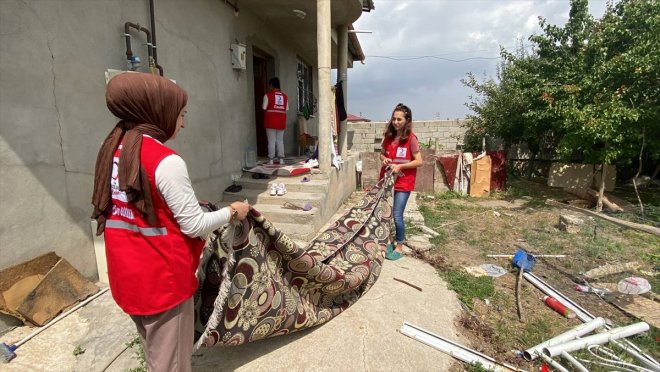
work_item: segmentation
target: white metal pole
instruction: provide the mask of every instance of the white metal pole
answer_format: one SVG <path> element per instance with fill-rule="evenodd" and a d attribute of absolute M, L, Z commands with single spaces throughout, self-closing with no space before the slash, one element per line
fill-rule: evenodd
<path fill-rule="evenodd" d="M 590 371 L 586 368 L 579 362 L 573 357 L 565 351 L 562 351 L 560 355 L 564 359 L 565 359 L 575 367 L 578 371 L 583 372 L 588 372 Z"/>
<path fill-rule="evenodd" d="M 537 358 L 541 354 L 544 347 L 560 344 L 570 341 L 589 333 L 602 326 L 605 324 L 605 319 L 598 317 L 586 323 L 584 323 L 576 327 L 546 341 L 524 351 L 523 356 L 526 360 L 531 361 Z"/>
<path fill-rule="evenodd" d="M 323 172 L 329 172 L 331 165 L 331 146 L 333 145 L 332 132 L 330 126 L 330 101 L 331 51 L 331 4 L 330 0 L 317 0 L 317 41 L 318 59 L 317 63 L 318 69 L 318 88 L 319 94 L 318 105 L 319 141 L 318 146 L 319 154 L 318 152 L 319 169 Z"/>
<path fill-rule="evenodd" d="M 469 364 L 478 363 L 490 371 L 523 371 L 515 367 L 505 364 L 500 364 L 492 358 L 488 356 L 451 341 L 447 339 L 406 322 L 404 323 L 399 331 L 403 334 L 443 352 Z"/>
<path fill-rule="evenodd" d="M 550 357 L 560 355 L 562 351 L 571 352 L 576 350 L 580 350 L 592 345 L 599 345 L 604 344 L 610 341 L 632 336 L 649 330 L 649 325 L 644 322 L 640 322 L 627 326 L 613 329 L 607 332 L 602 333 L 566 342 L 562 344 L 549 346 L 542 349 L 544 354 Z"/>
<path fill-rule="evenodd" d="M 571 372 L 564 367 L 560 364 L 548 356 L 543 354 L 541 354 L 541 358 L 546 362 L 556 369 L 561 372 Z"/>

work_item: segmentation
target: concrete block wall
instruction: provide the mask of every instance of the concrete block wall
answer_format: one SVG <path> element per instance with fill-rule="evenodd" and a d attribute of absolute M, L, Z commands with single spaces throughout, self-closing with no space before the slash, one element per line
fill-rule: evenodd
<path fill-rule="evenodd" d="M 457 119 L 455 120 L 441 120 L 415 121 L 413 124 L 413 130 L 422 145 L 430 145 L 430 148 L 441 150 L 454 150 L 461 147 L 466 128 L 464 126 L 466 120 Z M 355 122 L 353 123 L 348 123 L 347 136 L 347 142 L 348 149 L 352 152 L 370 152 L 379 150 L 383 135 L 387 122 Z"/>

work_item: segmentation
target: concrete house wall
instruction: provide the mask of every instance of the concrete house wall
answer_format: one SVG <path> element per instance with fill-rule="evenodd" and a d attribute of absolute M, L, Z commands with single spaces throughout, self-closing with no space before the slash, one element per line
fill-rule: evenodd
<path fill-rule="evenodd" d="M 0 270 L 52 250 L 67 260 L 86 277 L 93 278 L 97 276 L 90 224 L 92 186 L 96 156 L 101 143 L 117 121 L 105 107 L 105 70 L 110 69 L 126 70 L 123 24 L 128 21 L 150 27 L 148 0 L 1 0 L 0 14 Z M 217 0 L 158 0 L 155 11 L 159 65 L 163 66 L 166 77 L 176 80 L 189 94 L 187 123 L 177 139 L 167 144 L 180 153 L 187 163 L 189 173 L 199 199 L 220 201 L 222 191 L 231 181 L 231 173 L 240 170 L 246 146 L 256 144 L 252 61 L 252 48 L 256 47 L 274 56 L 274 74 L 280 77 L 282 88 L 290 97 L 289 125 L 285 135 L 285 146 L 292 155 L 296 148 L 296 52 L 285 39 L 272 30 L 255 15 L 243 10 L 236 17 L 232 8 Z M 229 47 L 236 41 L 247 44 L 247 70 L 232 70 Z M 147 64 L 144 34 L 133 32 L 132 49 Z M 305 61 L 314 66 L 316 61 Z"/>

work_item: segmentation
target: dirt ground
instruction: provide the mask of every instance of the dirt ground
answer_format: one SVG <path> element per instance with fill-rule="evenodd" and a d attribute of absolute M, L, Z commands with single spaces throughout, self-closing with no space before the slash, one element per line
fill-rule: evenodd
<path fill-rule="evenodd" d="M 516 353 L 581 324 L 579 319 L 568 319 L 550 309 L 543 301 L 544 294 L 524 279 L 521 284 L 522 322 L 518 319 L 515 293 L 517 270 L 510 265 L 511 258 L 488 258 L 489 254 L 513 255 L 519 247 L 536 254 L 566 255 L 566 258 L 538 258 L 532 272 L 595 316 L 607 318 L 615 325 L 624 325 L 640 321 L 637 317 L 657 326 L 660 315 L 660 304 L 656 301 L 631 295 L 609 295 L 602 298 L 592 293 L 583 293 L 575 290 L 576 284 L 583 284 L 583 273 L 606 264 L 634 262 L 639 264 L 637 269 L 609 275 L 589 282 L 593 286 L 615 289 L 618 281 L 632 275 L 647 278 L 656 294 L 660 286 L 660 237 L 617 226 L 601 219 L 562 209 L 547 206 L 544 201 L 549 198 L 564 201 L 577 198 L 560 190 L 547 187 L 543 181 L 511 180 L 507 191 L 487 198 L 468 198 L 449 193 L 430 196 L 420 195 L 417 200 L 426 225 L 442 235 L 431 240 L 435 247 L 423 258 L 432 263 L 458 293 L 464 292 L 465 316 L 455 321 L 462 326 L 474 349 L 502 361 L 529 370 L 538 370 L 540 363 L 527 363 Z M 507 270 L 505 275 L 495 278 L 485 277 L 474 284 L 471 276 L 464 269 L 482 264 L 495 264 Z M 660 332 L 654 327 L 646 336 L 632 339 L 638 346 L 658 359 L 660 355 Z M 558 229 L 559 214 L 569 214 L 584 220 L 578 232 L 572 234 Z M 640 219 L 657 226 L 657 205 L 650 205 L 650 212 Z M 642 301 L 647 307 L 641 310 L 632 306 Z M 657 197 L 652 189 L 650 203 L 656 203 Z M 640 217 L 620 215 L 625 218 L 639 221 Z M 591 370 L 598 371 L 600 367 L 594 366 Z M 628 310 L 621 310 L 612 303 Z"/>

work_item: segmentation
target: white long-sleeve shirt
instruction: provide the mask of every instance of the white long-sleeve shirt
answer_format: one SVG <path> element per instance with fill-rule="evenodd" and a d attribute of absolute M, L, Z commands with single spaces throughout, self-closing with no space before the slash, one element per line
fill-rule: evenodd
<path fill-rule="evenodd" d="M 186 165 L 182 158 L 176 154 L 172 154 L 163 159 L 155 170 L 155 178 L 156 186 L 170 209 L 184 234 L 190 237 L 204 237 L 230 221 L 231 217 L 231 207 L 226 207 L 214 212 L 206 212 L 201 208 L 193 190 Z"/>

